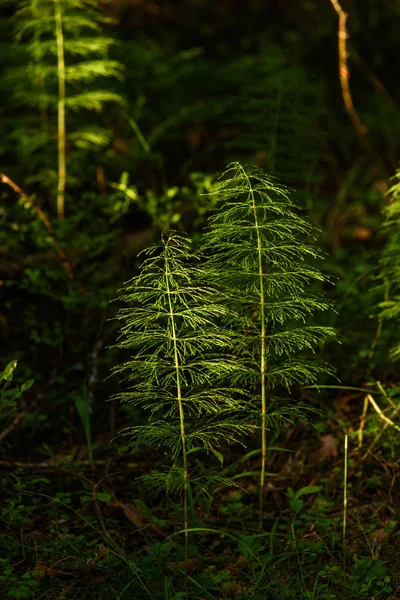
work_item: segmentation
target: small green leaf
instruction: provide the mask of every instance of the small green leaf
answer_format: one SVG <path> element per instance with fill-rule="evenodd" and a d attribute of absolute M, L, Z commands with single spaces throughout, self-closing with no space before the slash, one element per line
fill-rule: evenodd
<path fill-rule="evenodd" d="M 111 494 L 107 492 L 101 492 L 97 493 L 97 499 L 105 503 L 109 503 L 111 499 Z"/>
<path fill-rule="evenodd" d="M 91 502 L 93 498 L 89 495 L 84 495 L 80 496 L 80 502 L 83 504 L 87 502 Z M 99 495 L 98 493 L 97 498 Z"/>
<path fill-rule="evenodd" d="M 30 379 L 28 380 L 22 384 L 20 388 L 20 392 L 23 393 L 29 389 L 30 389 L 34 382 L 34 379 Z"/>
<path fill-rule="evenodd" d="M 393 397 L 400 393 L 400 387 L 395 387 L 388 391 L 388 396 Z"/>
<path fill-rule="evenodd" d="M 312 494 L 320 491 L 323 489 L 322 486 L 305 486 L 299 490 L 295 493 L 295 497 L 298 498 L 303 495 L 308 494 Z"/>
<path fill-rule="evenodd" d="M 293 511 L 297 513 L 301 511 L 304 505 L 304 503 L 303 501 L 298 499 L 294 499 L 289 502 L 290 506 L 291 507 Z"/>
<path fill-rule="evenodd" d="M 169 188 L 167 192 L 167 197 L 170 199 L 174 198 L 179 191 L 179 188 L 175 186 L 176 187 Z"/>
<path fill-rule="evenodd" d="M 1 379 L 0 380 L 3 379 L 7 381 L 12 381 L 13 375 L 13 373 L 17 365 L 17 361 L 15 358 L 14 360 L 7 364 L 7 365 L 1 375 Z"/>
<path fill-rule="evenodd" d="M 289 486 L 286 493 L 288 497 L 293 499 L 297 496 L 296 495 L 293 489 Z"/>
<path fill-rule="evenodd" d="M 169 540 L 170 541 L 163 542 L 160 547 L 161 551 L 164 555 L 168 555 L 175 547 L 175 543 L 173 541 Z"/>
<path fill-rule="evenodd" d="M 181 214 L 179 213 L 175 213 L 172 215 L 171 222 L 173 225 L 181 220 Z"/>

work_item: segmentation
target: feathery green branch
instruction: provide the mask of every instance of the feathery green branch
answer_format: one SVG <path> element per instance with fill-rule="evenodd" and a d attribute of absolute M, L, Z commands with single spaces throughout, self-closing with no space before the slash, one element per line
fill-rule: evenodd
<path fill-rule="evenodd" d="M 20 110 L 36 109 L 36 114 L 27 114 L 20 129 L 15 130 L 14 135 L 19 144 L 24 140 L 23 154 L 26 161 L 33 158 L 43 164 L 36 150 L 50 149 L 57 138 L 58 146 L 58 171 L 52 167 L 51 157 L 45 154 L 45 166 L 43 170 L 32 167 L 35 179 L 52 188 L 57 179 L 57 215 L 63 218 L 65 210 L 65 193 L 73 179 L 71 166 L 75 156 L 74 149 L 94 150 L 109 143 L 110 134 L 106 129 L 90 123 L 87 111 L 100 113 L 108 103 L 122 103 L 124 99 L 117 93 L 109 90 L 109 77 L 121 79 L 123 67 L 117 61 L 109 59 L 108 52 L 114 40 L 104 35 L 103 28 L 111 21 L 100 12 L 98 3 L 93 0 L 21 0 L 13 19 L 15 26 L 15 37 L 19 47 L 11 49 L 15 55 L 20 54 L 17 65 L 12 65 L 6 73 L 6 79 L 13 91 L 12 100 Z"/>
<path fill-rule="evenodd" d="M 260 529 L 262 529 L 267 447 L 267 431 L 272 422 L 303 414 L 306 407 L 292 404 L 287 410 L 280 405 L 282 400 L 275 396 L 273 390 L 277 386 L 289 389 L 296 384 L 307 384 L 315 382 L 319 374 L 331 372 L 328 366 L 309 359 L 296 356 L 300 351 L 313 350 L 334 332 L 331 328 L 306 324 L 308 317 L 318 310 L 323 311 L 330 309 L 328 303 L 306 289 L 314 282 L 323 282 L 326 278 L 314 267 L 305 261 L 320 257 L 314 246 L 314 232 L 312 226 L 297 214 L 285 188 L 255 168 L 244 169 L 237 161 L 229 166 L 216 190 L 219 200 L 215 213 L 210 219 L 210 231 L 205 235 L 203 251 L 208 257 L 209 275 L 229 299 L 229 305 L 242 316 L 242 330 L 247 332 L 237 353 L 249 359 L 252 367 L 247 372 L 247 383 L 260 407 L 262 460 L 260 482 Z"/>
<path fill-rule="evenodd" d="M 254 428 L 244 417 L 247 401 L 246 394 L 236 386 L 246 371 L 240 362 L 231 358 L 237 340 L 235 334 L 219 327 L 218 321 L 232 317 L 229 309 L 215 302 L 215 289 L 206 283 L 208 278 L 200 265 L 200 257 L 193 256 L 189 240 L 175 232 L 163 235 L 161 245 L 147 250 L 139 275 L 126 284 L 121 299 L 131 306 L 120 310 L 117 318 L 123 322 L 118 347 L 132 351 L 131 359 L 114 370 L 128 381 L 128 390 L 115 397 L 145 410 L 150 414 L 146 424 L 126 428 L 122 433 L 129 436 L 131 446 L 161 446 L 171 451 L 173 464 L 164 471 L 147 477 L 159 490 L 163 480 L 167 490 L 183 491 L 185 542 L 186 551 L 188 546 L 189 510 L 188 504 L 189 486 L 196 485 L 196 478 L 190 478 L 188 454 L 201 449 L 212 452 L 227 440 L 235 441 Z"/>

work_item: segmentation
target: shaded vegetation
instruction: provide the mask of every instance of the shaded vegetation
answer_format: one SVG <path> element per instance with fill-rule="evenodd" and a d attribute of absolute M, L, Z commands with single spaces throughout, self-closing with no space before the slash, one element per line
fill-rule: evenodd
<path fill-rule="evenodd" d="M 269 599 L 397 598 L 400 590 L 398 480 L 400 388 L 399 355 L 400 277 L 399 194 L 400 97 L 393 66 L 398 63 L 399 4 L 393 1 L 203 0 L 0 0 L 0 127 L 0 480 L 1 484 L 0 597 L 37 599 L 216 598 Z M 234 169 L 219 178 L 231 161 Z"/>

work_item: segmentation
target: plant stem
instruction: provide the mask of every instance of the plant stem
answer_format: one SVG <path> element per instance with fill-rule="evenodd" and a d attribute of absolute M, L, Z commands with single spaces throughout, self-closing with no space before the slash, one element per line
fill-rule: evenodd
<path fill-rule="evenodd" d="M 255 228 L 257 239 L 258 266 L 260 303 L 259 314 L 261 325 L 260 355 L 260 374 L 261 396 L 261 468 L 259 498 L 259 508 L 260 512 L 259 521 L 259 532 L 262 533 L 263 529 L 263 509 L 264 503 L 265 481 L 267 446 L 266 432 L 267 420 L 266 378 L 266 362 L 265 358 L 266 346 L 265 302 L 264 293 L 262 250 L 262 245 L 260 236 L 257 209 L 253 190 L 249 179 L 243 168 L 242 170 L 248 181 L 251 198 L 251 202 L 254 218 Z"/>
<path fill-rule="evenodd" d="M 58 139 L 58 179 L 57 202 L 57 214 L 59 218 L 63 218 L 65 211 L 65 196 L 66 174 L 66 137 L 65 114 L 65 99 L 66 95 L 65 76 L 64 39 L 63 34 L 62 13 L 61 11 L 60 0 L 53 0 L 54 4 L 56 40 L 57 48 L 57 63 L 58 85 L 58 129 L 57 133 Z"/>
<path fill-rule="evenodd" d="M 344 441 L 344 485 L 343 508 L 343 564 L 344 590 L 346 581 L 345 579 L 346 575 L 345 571 L 346 567 L 346 535 L 347 513 L 347 486 L 348 464 L 348 434 L 346 434 Z"/>
<path fill-rule="evenodd" d="M 188 490 L 189 481 L 188 480 L 188 466 L 186 446 L 185 424 L 183 408 L 181 387 L 180 368 L 177 344 L 177 340 L 172 301 L 169 277 L 170 277 L 168 258 L 168 240 L 165 245 L 165 273 L 166 287 L 168 299 L 169 313 L 171 326 L 174 351 L 174 359 L 176 375 L 176 382 L 177 398 L 179 413 L 181 441 L 184 478 L 184 519 L 185 541 L 185 571 L 186 579 L 188 576 L 188 537 L 189 533 Z"/>

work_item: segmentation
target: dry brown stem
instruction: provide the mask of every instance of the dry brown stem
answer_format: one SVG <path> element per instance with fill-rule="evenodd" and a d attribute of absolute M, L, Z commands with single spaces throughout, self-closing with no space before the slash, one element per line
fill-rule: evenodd
<path fill-rule="evenodd" d="M 364 149 L 368 155 L 373 157 L 374 164 L 372 165 L 375 172 L 375 185 L 382 194 L 387 196 L 389 190 L 389 186 L 386 180 L 387 178 L 386 170 L 382 164 L 382 162 L 376 155 L 370 143 L 367 133 L 367 128 L 361 121 L 355 109 L 350 89 L 350 73 L 347 59 L 348 55 L 347 46 L 347 40 L 349 37 L 347 26 L 348 13 L 343 10 L 338 0 L 329 0 L 338 16 L 338 66 L 339 78 L 342 94 L 345 109 L 350 119 L 360 141 Z"/>
<path fill-rule="evenodd" d="M 47 229 L 51 237 L 56 248 L 62 264 L 64 268 L 68 271 L 70 277 L 73 278 L 73 269 L 71 264 L 69 261 L 65 252 L 58 241 L 53 227 L 49 219 L 42 209 L 30 198 L 26 192 L 5 174 L 0 172 L 0 181 L 13 189 L 19 196 L 23 198 L 26 202 L 37 214 Z"/>
<path fill-rule="evenodd" d="M 10 426 L 5 429 L 1 432 L 0 433 L 0 442 L 4 440 L 14 429 L 16 429 L 19 423 L 25 415 L 26 414 L 25 412 L 21 412 L 21 413 L 16 414 L 14 419 Z"/>
<path fill-rule="evenodd" d="M 346 41 L 349 36 L 347 29 L 347 23 L 348 13 L 343 10 L 337 0 L 330 0 L 333 7 L 337 14 L 339 19 L 338 26 L 338 45 L 339 67 L 339 77 L 342 93 L 345 108 L 360 139 L 364 144 L 366 141 L 366 127 L 359 118 L 355 110 L 351 94 L 349 82 L 350 78 L 350 74 L 347 61 L 347 46 Z"/>

